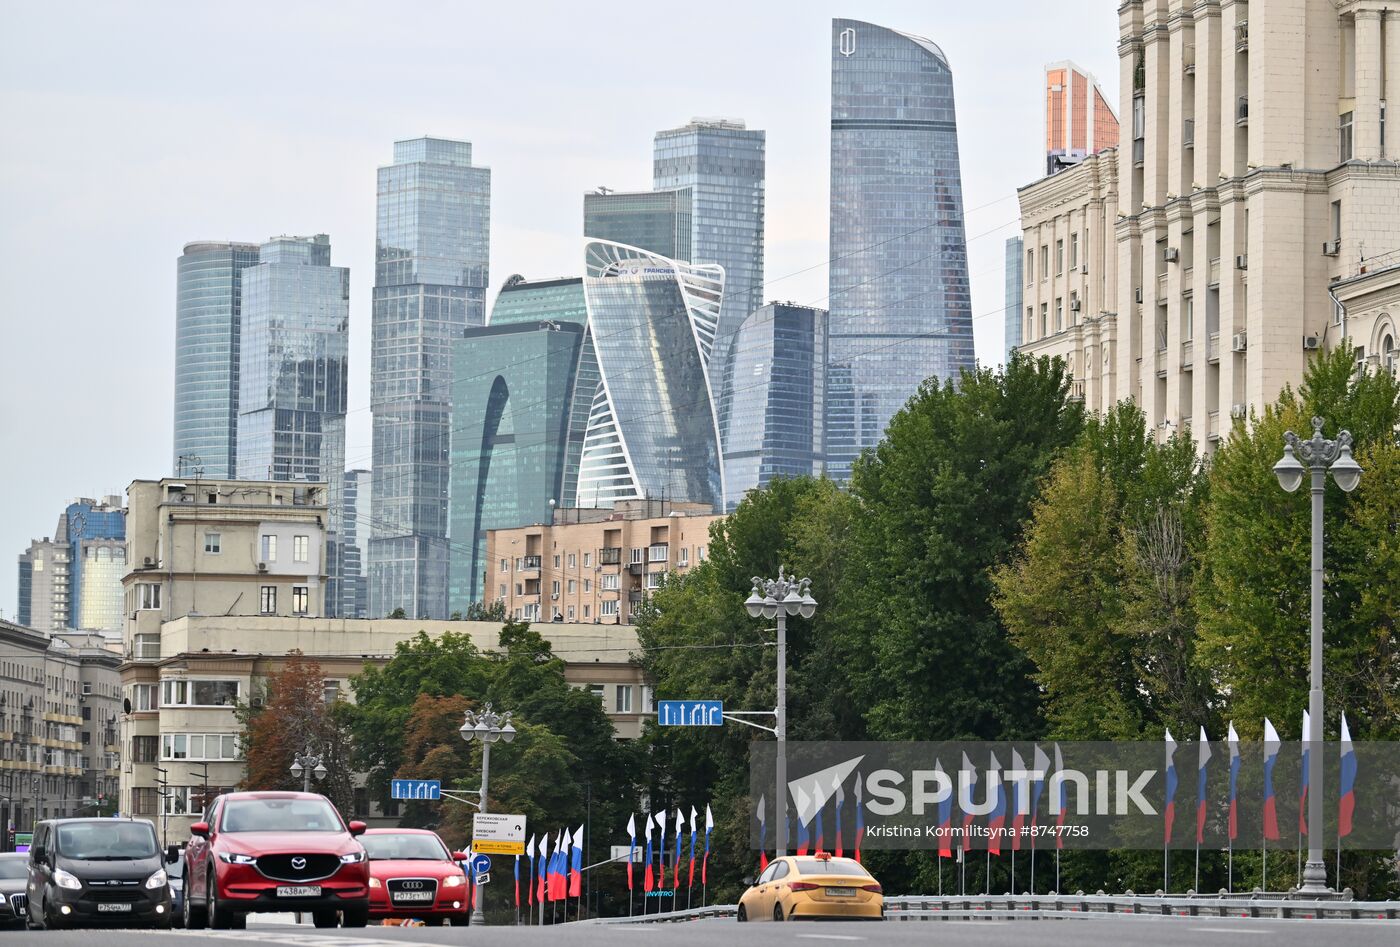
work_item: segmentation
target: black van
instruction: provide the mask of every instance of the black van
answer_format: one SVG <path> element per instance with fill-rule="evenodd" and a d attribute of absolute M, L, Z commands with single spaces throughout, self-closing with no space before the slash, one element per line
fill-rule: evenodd
<path fill-rule="evenodd" d="M 147 821 L 115 818 L 75 818 L 40 822 L 35 829 L 29 855 L 28 926 L 49 929 L 100 924 L 118 924 L 170 928 L 172 915 L 169 882 L 165 868 L 166 858 L 158 844 L 154 827 Z"/>

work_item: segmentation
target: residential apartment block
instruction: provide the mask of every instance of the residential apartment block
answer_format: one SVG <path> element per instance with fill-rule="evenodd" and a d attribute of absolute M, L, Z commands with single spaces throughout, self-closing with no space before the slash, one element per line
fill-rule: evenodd
<path fill-rule="evenodd" d="M 705 559 L 711 525 L 719 519 L 708 504 L 639 500 L 618 502 L 610 509 L 556 509 L 551 523 L 488 531 L 486 546 L 485 600 L 503 602 L 507 615 L 519 620 L 573 623 L 631 624 L 635 609 L 673 573 L 682 573 Z"/>

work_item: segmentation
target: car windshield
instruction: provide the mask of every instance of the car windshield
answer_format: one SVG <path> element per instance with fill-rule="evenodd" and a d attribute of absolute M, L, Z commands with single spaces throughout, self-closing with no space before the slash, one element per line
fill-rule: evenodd
<path fill-rule="evenodd" d="M 814 875 L 866 877 L 871 877 L 861 865 L 851 860 L 843 859 L 834 859 L 830 860 L 811 858 L 797 858 L 795 864 L 798 872 L 803 875 Z"/>
<path fill-rule="evenodd" d="M 56 851 L 67 858 L 91 860 L 119 860 L 149 858 L 158 854 L 155 833 L 149 824 L 138 822 L 103 821 L 60 824 L 56 828 Z"/>
<path fill-rule="evenodd" d="M 449 860 L 449 854 L 443 845 L 435 835 L 409 833 L 365 834 L 360 840 L 371 860 Z"/>
<path fill-rule="evenodd" d="M 221 827 L 222 832 L 341 832 L 344 828 L 334 807 L 324 799 L 275 798 L 230 800 L 225 804 Z"/>
<path fill-rule="evenodd" d="M 21 858 L 0 858 L 0 880 L 19 880 L 26 879 L 28 874 L 27 867 L 27 859 Z"/>

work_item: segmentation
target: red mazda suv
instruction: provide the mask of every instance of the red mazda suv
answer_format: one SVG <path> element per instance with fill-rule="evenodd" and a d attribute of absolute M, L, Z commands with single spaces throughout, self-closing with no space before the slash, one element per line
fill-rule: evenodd
<path fill-rule="evenodd" d="M 193 824 L 185 855 L 184 919 L 186 928 L 242 929 L 248 912 L 310 912 L 316 927 L 364 927 L 368 922 L 370 905 L 369 864 L 366 852 L 356 839 L 367 827 L 361 822 L 345 823 L 333 805 L 322 795 L 296 792 L 234 792 L 217 797 L 206 812 L 206 821 Z"/>
<path fill-rule="evenodd" d="M 467 858 L 463 852 L 450 852 L 439 836 L 430 830 L 387 828 L 370 830 L 360 839 L 370 858 L 370 908 L 372 920 L 413 918 L 422 920 L 427 926 L 441 926 L 444 922 L 465 925 L 467 921 L 467 879 L 459 863 Z"/>

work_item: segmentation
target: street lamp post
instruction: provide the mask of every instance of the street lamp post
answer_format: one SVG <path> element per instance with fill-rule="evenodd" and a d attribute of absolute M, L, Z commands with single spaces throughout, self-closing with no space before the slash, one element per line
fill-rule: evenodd
<path fill-rule="evenodd" d="M 1309 851 L 1299 895 L 1320 897 L 1329 895 L 1323 853 L 1323 711 L 1323 555 L 1325 478 L 1329 468 L 1337 487 L 1349 493 L 1358 485 L 1362 471 L 1351 455 L 1352 436 L 1346 431 L 1341 431 L 1335 441 L 1322 436 L 1323 418 L 1313 417 L 1313 436 L 1305 440 L 1290 431 L 1286 432 L 1284 454 L 1273 470 L 1282 488 L 1291 494 L 1301 486 L 1305 473 L 1311 473 L 1311 622 L 1309 710 L 1310 720 L 1309 733 L 1303 735 L 1306 745 L 1310 746 L 1308 782 L 1311 787 L 1308 800 Z"/>
<path fill-rule="evenodd" d="M 317 782 L 323 781 L 328 772 L 324 765 L 322 755 L 313 753 L 309 747 L 296 755 L 290 769 L 291 775 L 295 778 L 301 778 L 303 782 L 302 792 L 311 792 L 311 777 L 314 773 Z"/>
<path fill-rule="evenodd" d="M 797 579 L 787 575 L 781 566 L 777 580 L 766 580 L 756 576 L 752 578 L 753 589 L 745 604 L 750 617 L 777 618 L 777 656 L 775 734 L 777 741 L 776 767 L 776 855 L 785 855 L 787 847 L 786 724 L 786 617 L 799 614 L 804 618 L 812 618 L 818 603 L 809 592 L 810 578 Z"/>
<path fill-rule="evenodd" d="M 465 721 L 458 731 L 463 739 L 469 742 L 474 738 L 480 741 L 482 748 L 482 778 L 479 792 L 478 812 L 485 813 L 489 810 L 487 799 L 489 776 L 490 745 L 500 739 L 509 744 L 515 737 L 516 731 L 511 722 L 512 712 L 496 713 L 488 701 L 481 711 L 465 710 Z M 474 886 L 473 910 L 469 921 L 470 925 L 485 925 L 485 918 L 482 903 L 482 885 L 475 881 L 475 872 L 471 872 Z"/>

